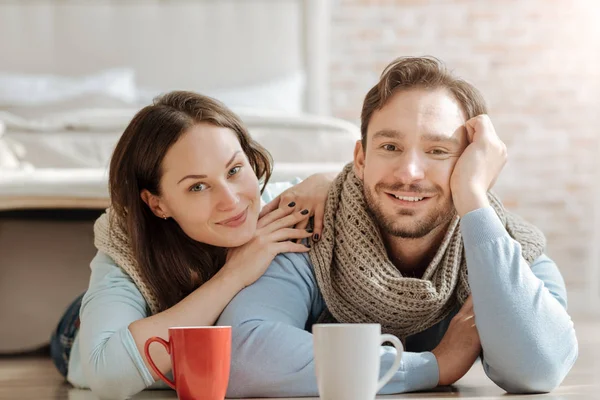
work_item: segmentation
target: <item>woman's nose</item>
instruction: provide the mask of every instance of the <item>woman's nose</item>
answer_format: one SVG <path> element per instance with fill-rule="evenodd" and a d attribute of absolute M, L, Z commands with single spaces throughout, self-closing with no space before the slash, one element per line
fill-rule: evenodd
<path fill-rule="evenodd" d="M 234 210 L 237 206 L 239 202 L 239 197 L 234 188 L 229 185 L 226 185 L 220 190 L 218 204 L 218 209 L 221 211 L 227 211 Z"/>

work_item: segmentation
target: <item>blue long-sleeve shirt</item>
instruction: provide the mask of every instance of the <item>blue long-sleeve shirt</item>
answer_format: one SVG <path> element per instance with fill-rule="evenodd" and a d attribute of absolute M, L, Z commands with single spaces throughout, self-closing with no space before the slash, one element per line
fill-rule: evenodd
<path fill-rule="evenodd" d="M 567 295 L 563 279 L 555 263 L 543 254 L 530 267 L 522 258 L 520 244 L 511 238 L 492 208 L 488 207 L 470 212 L 462 218 L 460 228 L 463 237 L 476 323 L 483 349 L 482 365 L 488 377 L 507 392 L 548 392 L 560 384 L 577 358 L 578 346 L 572 321 L 567 312 Z M 231 373 L 227 397 L 289 397 L 318 395 L 313 358 L 313 343 L 310 327 L 327 307 L 316 282 L 309 258 L 306 254 L 284 254 L 278 256 L 259 280 L 239 293 L 223 312 L 217 324 L 233 326 Z M 407 338 L 401 365 L 390 382 L 379 393 L 388 394 L 431 389 L 438 385 L 439 375 L 437 360 L 431 352 L 441 340 L 458 308 L 445 319 L 433 327 Z M 395 348 L 382 346 L 381 375 L 389 369 L 395 357 Z"/>

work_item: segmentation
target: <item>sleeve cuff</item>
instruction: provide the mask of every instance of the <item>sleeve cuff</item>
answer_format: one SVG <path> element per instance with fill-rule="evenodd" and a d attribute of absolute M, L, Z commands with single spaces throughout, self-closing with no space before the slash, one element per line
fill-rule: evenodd
<path fill-rule="evenodd" d="M 402 365 L 401 369 L 405 370 L 405 381 L 407 385 L 407 391 L 421 391 L 431 389 L 438 386 L 439 378 L 439 370 L 436 357 L 430 352 L 415 353 L 405 352 L 402 357 Z"/>
<path fill-rule="evenodd" d="M 134 339 L 129 329 L 125 328 L 122 332 L 123 338 L 123 342 L 127 351 L 134 362 L 137 368 L 140 375 L 145 383 L 146 387 L 148 387 L 155 383 L 155 382 L 142 357 L 138 350 Z"/>
<path fill-rule="evenodd" d="M 403 352 L 402 359 L 399 369 L 394 376 L 382 389 L 378 394 L 391 394 L 430 390 L 438 386 L 439 378 L 439 368 L 435 356 L 430 352 L 422 352 L 418 353 L 412 352 Z M 380 373 L 380 377 L 387 372 L 392 364 L 395 357 L 396 351 L 393 347 L 382 346 L 382 351 L 383 355 Z"/>
<path fill-rule="evenodd" d="M 460 222 L 460 228 L 464 243 L 466 247 L 475 246 L 502 238 L 506 237 L 508 233 L 493 208 L 489 206 L 472 211 L 464 215 Z"/>

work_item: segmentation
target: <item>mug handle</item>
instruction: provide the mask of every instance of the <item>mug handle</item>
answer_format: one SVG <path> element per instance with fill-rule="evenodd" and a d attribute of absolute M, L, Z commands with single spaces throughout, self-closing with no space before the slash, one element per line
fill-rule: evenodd
<path fill-rule="evenodd" d="M 385 386 L 397 371 L 400 367 L 401 359 L 403 351 L 403 346 L 400 340 L 396 336 L 388 334 L 382 334 L 381 337 L 381 343 L 388 342 L 392 343 L 396 349 L 396 356 L 394 361 L 391 367 L 387 372 L 378 382 L 377 388 L 377 392 Z"/>
<path fill-rule="evenodd" d="M 152 369 L 162 380 L 174 390 L 176 390 L 175 382 L 167 378 L 156 366 L 150 355 L 149 351 L 149 347 L 151 343 L 156 342 L 162 344 L 165 348 L 168 354 L 171 354 L 170 342 L 166 341 L 159 337 L 151 337 L 145 342 L 144 351 L 146 358 Z"/>

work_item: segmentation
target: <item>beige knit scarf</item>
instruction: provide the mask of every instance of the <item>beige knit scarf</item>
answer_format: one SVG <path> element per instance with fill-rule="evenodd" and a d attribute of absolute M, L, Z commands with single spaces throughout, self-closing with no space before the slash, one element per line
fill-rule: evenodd
<path fill-rule="evenodd" d="M 94 223 L 94 243 L 96 248 L 110 257 L 133 281 L 146 301 L 152 315 L 158 313 L 159 308 L 157 299 L 154 292 L 151 291 L 139 269 L 131 248 L 129 237 L 123 229 L 116 219 L 116 215 L 108 208 L 106 212 Z"/>
<path fill-rule="evenodd" d="M 442 243 L 421 279 L 404 277 L 389 259 L 379 229 L 367 209 L 364 198 L 362 182 L 356 177 L 350 162 L 335 180 L 328 194 L 322 239 L 313 245 L 310 255 L 319 287 L 328 308 L 318 322 L 365 323 L 380 323 L 384 332 L 394 334 L 403 340 L 408 336 L 423 331 L 441 321 L 456 307 L 463 304 L 470 292 L 462 238 L 459 229 L 459 216 L 453 218 Z M 489 194 L 491 204 L 511 236 L 521 244 L 523 257 L 530 264 L 543 253 L 545 242 L 543 234 L 536 228 L 513 214 L 508 213 L 497 198 Z"/>

